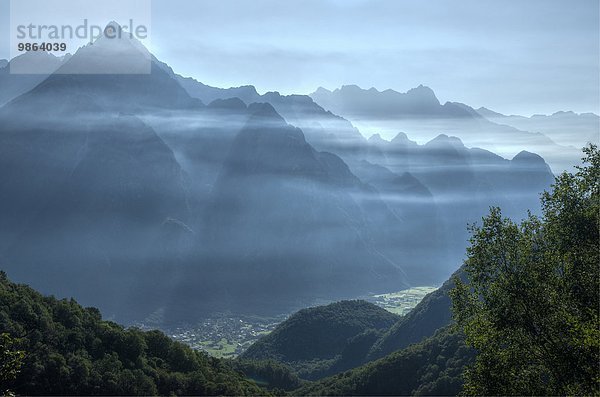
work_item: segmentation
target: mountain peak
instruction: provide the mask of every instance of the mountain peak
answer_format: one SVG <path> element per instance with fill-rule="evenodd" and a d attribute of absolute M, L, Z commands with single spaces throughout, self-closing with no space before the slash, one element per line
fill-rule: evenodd
<path fill-rule="evenodd" d="M 442 145 L 447 146 L 451 146 L 455 148 L 466 148 L 460 138 L 453 136 L 449 136 L 445 134 L 440 134 L 430 141 L 426 143 L 426 146 L 440 146 Z"/>
<path fill-rule="evenodd" d="M 523 150 L 513 157 L 512 161 L 523 163 L 545 163 L 544 159 L 542 157 L 535 153 L 530 152 Z"/>
<path fill-rule="evenodd" d="M 409 90 L 405 93 L 411 96 L 416 97 L 422 100 L 428 100 L 433 102 L 437 102 L 439 105 L 439 101 L 436 96 L 434 92 L 430 87 L 421 84 L 417 87 Z"/>
<path fill-rule="evenodd" d="M 364 91 L 362 88 L 357 85 L 353 84 L 349 85 L 342 85 L 342 87 L 340 88 L 335 90 L 334 92 L 338 91 L 339 92 L 354 92 L 358 93 Z"/>
<path fill-rule="evenodd" d="M 574 116 L 578 115 L 574 112 L 572 111 L 558 111 L 554 113 L 553 112 L 552 116 Z"/>
<path fill-rule="evenodd" d="M 270 103 L 253 103 L 248 106 L 249 111 L 252 115 L 250 120 L 258 121 L 263 123 L 268 120 L 279 123 L 287 124 L 283 118 L 275 109 Z"/>
<path fill-rule="evenodd" d="M 379 133 L 375 133 L 377 134 L 370 135 L 372 136 L 368 139 L 369 143 L 380 144 L 385 144 L 389 143 L 387 140 L 383 139 Z"/>
<path fill-rule="evenodd" d="M 122 35 L 123 31 L 123 30 L 120 24 L 113 20 L 114 21 L 109 22 L 104 29 L 104 35 L 109 35 L 113 34 L 113 33 Z"/>
<path fill-rule="evenodd" d="M 416 142 L 409 139 L 406 133 L 402 132 L 398 132 L 398 133 L 391 141 L 391 143 L 395 144 L 408 145 L 414 146 L 418 144 Z"/>
<path fill-rule="evenodd" d="M 490 118 L 499 117 L 497 118 L 507 117 L 507 116 L 501 113 L 496 112 L 485 107 L 481 107 L 477 109 L 476 110 L 477 113 L 484 117 L 492 117 Z"/>
<path fill-rule="evenodd" d="M 152 69 L 152 56 L 144 45 L 130 33 L 126 31 L 117 23 L 113 21 L 106 25 L 102 35 L 93 42 L 78 49 L 74 55 L 58 69 L 56 73 L 63 74 L 150 74 Z"/>
<path fill-rule="evenodd" d="M 320 86 L 321 87 L 318 87 L 314 94 L 331 94 L 331 91 L 325 88 Z"/>
<path fill-rule="evenodd" d="M 222 99 L 217 99 L 211 102 L 208 106 L 209 108 L 216 109 L 231 111 L 239 111 L 246 110 L 247 108 L 246 104 L 240 99 L 236 97 L 232 98 Z"/>

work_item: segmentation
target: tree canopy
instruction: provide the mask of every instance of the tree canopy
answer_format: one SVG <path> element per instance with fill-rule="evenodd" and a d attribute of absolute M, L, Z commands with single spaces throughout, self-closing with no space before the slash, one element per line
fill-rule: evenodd
<path fill-rule="evenodd" d="M 557 177 L 552 189 L 542 194 L 542 215 L 538 217 L 530 215 L 519 224 L 503 217 L 500 208 L 493 208 L 480 226 L 471 226 L 472 237 L 465 264 L 468 282 L 455 278 L 456 286 L 451 293 L 455 320 L 466 337 L 466 342 L 477 350 L 476 362 L 465 372 L 464 393 L 480 395 L 596 395 L 600 393 L 600 323 L 599 319 L 600 265 L 600 185 L 600 154 L 596 145 L 590 145 L 584 149 L 583 165 L 578 167 L 576 173 L 564 173 Z"/>
<path fill-rule="evenodd" d="M 27 286 L 15 284 L 9 281 L 5 273 L 0 272 L 0 390 L 27 395 L 159 395 L 263 395 L 268 393 L 223 361 L 193 350 L 187 346 L 172 340 L 160 331 L 144 332 L 135 328 L 127 329 L 115 323 L 102 320 L 98 309 L 81 307 L 76 301 L 43 296 Z"/>

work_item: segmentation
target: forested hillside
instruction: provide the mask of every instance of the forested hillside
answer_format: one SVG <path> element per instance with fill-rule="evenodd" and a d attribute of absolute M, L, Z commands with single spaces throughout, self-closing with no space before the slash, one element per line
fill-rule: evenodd
<path fill-rule="evenodd" d="M 43 296 L 27 286 L 13 284 L 2 271 L 0 275 L 0 332 L 2 336 L 1 391 L 9 390 L 22 395 L 212 395 L 261 395 L 267 393 L 235 370 L 226 363 L 196 351 L 183 344 L 175 342 L 159 331 L 144 332 L 133 328 L 128 329 L 109 321 L 102 320 L 100 312 L 94 308 L 83 308 L 76 301 Z"/>
<path fill-rule="evenodd" d="M 270 334 L 262 338 L 250 347 L 241 357 L 248 359 L 271 359 L 283 362 L 291 366 L 297 371 L 299 376 L 305 379 L 316 379 L 362 364 L 362 360 L 369 348 L 382 333 L 397 321 L 400 317 L 370 303 L 363 301 L 343 301 L 327 305 L 301 310 L 282 323 Z"/>
<path fill-rule="evenodd" d="M 451 309 L 451 302 L 449 294 L 454 285 L 454 280 L 450 279 L 443 284 L 439 289 L 429 294 L 412 310 L 407 315 L 403 317 L 389 329 L 373 344 L 365 361 L 380 358 L 410 345 L 410 344 L 417 343 L 428 337 L 432 336 L 437 330 L 450 324 L 452 318 Z M 454 277 L 465 277 L 461 268 L 455 273 Z"/>
<path fill-rule="evenodd" d="M 298 396 L 311 395 L 341 396 L 346 395 L 456 395 L 462 390 L 462 374 L 465 366 L 473 360 L 473 350 L 465 346 L 463 335 L 451 332 L 450 328 L 445 328 L 437 333 L 431 338 L 361 367 L 342 373 L 296 390 L 293 394 Z"/>

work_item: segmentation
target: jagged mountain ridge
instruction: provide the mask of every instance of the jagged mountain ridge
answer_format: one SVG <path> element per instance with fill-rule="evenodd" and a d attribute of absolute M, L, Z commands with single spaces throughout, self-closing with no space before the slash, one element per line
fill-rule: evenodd
<path fill-rule="evenodd" d="M 383 133 L 390 138 L 398 131 L 404 131 L 421 142 L 425 142 L 442 133 L 459 136 L 468 146 L 485 148 L 505 157 L 512 157 L 523 149 L 541 154 L 550 164 L 554 172 L 558 173 L 570 168 L 578 159 L 580 149 L 555 143 L 552 139 L 536 130 L 518 129 L 503 122 L 497 123 L 489 120 L 467 105 L 455 102 L 447 102 L 443 105 L 439 102 L 434 93 L 429 87 L 420 86 L 405 93 L 401 93 L 393 90 L 379 91 L 373 88 L 368 90 L 355 86 L 344 86 L 333 91 L 321 88 L 310 95 L 314 100 L 325 108 L 348 119 L 364 133 Z"/>
<path fill-rule="evenodd" d="M 559 144 L 567 146 L 574 146 L 578 148 L 585 146 L 588 142 L 597 144 L 600 140 L 600 117 L 593 113 L 584 113 L 578 114 L 571 111 L 562 111 L 556 112 L 550 115 L 535 115 L 528 117 L 513 115 L 505 115 L 482 107 L 475 110 L 480 114 L 489 120 L 499 124 L 506 124 L 519 129 L 529 131 L 542 133 L 548 136 Z"/>

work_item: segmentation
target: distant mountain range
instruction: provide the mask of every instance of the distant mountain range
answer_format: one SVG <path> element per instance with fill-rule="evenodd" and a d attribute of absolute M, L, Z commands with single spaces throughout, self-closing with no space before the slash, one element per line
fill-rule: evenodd
<path fill-rule="evenodd" d="M 311 95 L 314 100 L 326 109 L 345 117 L 360 128 L 363 133 L 381 133 L 390 138 L 402 131 L 421 141 L 426 141 L 442 132 L 460 137 L 468 145 L 491 150 L 503 156 L 513 156 L 521 150 L 526 150 L 538 153 L 548 161 L 555 173 L 571 168 L 579 159 L 579 151 L 588 141 L 597 143 L 600 139 L 599 116 L 592 114 L 577 115 L 571 112 L 560 112 L 550 116 L 534 116 L 530 119 L 519 116 L 505 116 L 484 108 L 476 110 L 464 104 L 453 102 L 447 102 L 442 105 L 429 87 L 421 86 L 402 93 L 392 90 L 379 91 L 373 88 L 367 90 L 351 84 L 332 91 L 320 88 Z"/>
<path fill-rule="evenodd" d="M 440 134 L 420 146 L 401 133 L 390 142 L 377 137 L 367 140 L 351 122 L 327 110 L 305 95 L 258 94 L 252 86 L 221 90 L 177 75 L 170 67 L 151 56 L 149 74 L 71 74 L 101 59 L 105 67 L 122 67 L 121 49 L 130 48 L 125 64 L 140 64 L 148 57 L 130 37 L 118 43 L 104 37 L 63 60 L 41 55 L 41 61 L 56 66 L 56 74 L 23 76 L 8 74 L 6 65 L 0 72 L 5 104 L 0 111 L 0 259 L 10 276 L 48 293 L 76 297 L 86 304 L 99 305 L 110 317 L 133 323 L 163 312 L 163 323 L 191 321 L 213 311 L 280 314 L 321 301 L 353 298 L 367 293 L 395 291 L 409 285 L 439 283 L 460 266 L 467 238 L 466 224 L 480 219 L 491 205 L 501 205 L 510 216 L 523 217 L 528 209 L 538 212 L 538 194 L 552 183 L 552 172 L 541 156 L 520 150 L 510 161 L 487 150 L 470 148 L 450 134 Z M 399 101 L 414 114 L 436 120 L 453 118 L 495 126 L 476 112 L 459 104 L 440 105 L 431 91 L 421 86 Z M 510 127 L 498 127 L 517 137 L 524 134 Z"/>
<path fill-rule="evenodd" d="M 355 85 L 347 85 L 333 91 L 327 90 L 321 87 L 310 96 L 324 107 L 337 113 L 350 115 L 353 117 L 380 120 L 416 118 L 437 118 L 441 119 L 456 118 L 477 118 L 477 114 L 470 109 L 460 104 L 448 102 L 442 105 L 431 88 L 421 85 L 406 92 L 402 93 L 389 89 L 381 92 L 374 88 L 364 90 Z"/>
<path fill-rule="evenodd" d="M 505 124 L 523 130 L 542 133 L 561 145 L 573 145 L 577 147 L 583 147 L 589 142 L 594 143 L 598 143 L 600 139 L 600 117 L 593 113 L 584 113 L 578 114 L 571 111 L 561 111 L 548 115 L 535 115 L 528 117 L 513 115 L 507 116 L 482 107 L 476 110 L 481 115 L 493 122 L 500 124 Z"/>

